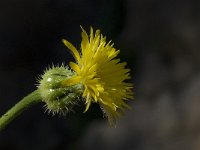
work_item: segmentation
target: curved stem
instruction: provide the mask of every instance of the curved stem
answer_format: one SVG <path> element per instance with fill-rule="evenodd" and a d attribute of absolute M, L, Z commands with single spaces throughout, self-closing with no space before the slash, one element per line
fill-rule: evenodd
<path fill-rule="evenodd" d="M 40 94 L 38 90 L 35 91 L 31 93 L 27 96 L 25 97 L 15 105 L 3 115 L 0 119 L 0 131 L 4 129 L 6 126 L 7 125 L 14 119 L 19 115 L 26 109 L 30 106 L 34 104 L 36 104 L 40 102 L 42 102 Z"/>

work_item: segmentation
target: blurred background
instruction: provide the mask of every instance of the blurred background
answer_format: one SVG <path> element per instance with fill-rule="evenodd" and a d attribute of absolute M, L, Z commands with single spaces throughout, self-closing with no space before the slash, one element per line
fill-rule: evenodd
<path fill-rule="evenodd" d="M 65 38 L 72 42 L 75 46 L 79 47 L 81 39 L 80 32 L 80 24 L 88 31 L 90 26 L 101 29 L 102 33 L 115 43 L 115 47 L 121 50 L 120 57 L 122 61 L 127 61 L 133 77 L 132 81 L 134 84 L 135 100 L 128 102 L 134 108 L 126 112 L 124 117 L 119 120 L 117 124 L 117 128 L 111 128 L 103 116 L 99 107 L 94 104 L 88 112 L 83 115 L 84 105 L 81 105 L 74 109 L 75 113 L 71 112 L 65 117 L 54 116 L 44 113 L 43 104 L 39 104 L 24 112 L 21 116 L 16 119 L 4 130 L 0 134 L 0 150 L 80 150 L 78 149 L 88 150 L 92 149 L 101 150 L 200 150 L 200 144 L 200 58 L 200 10 L 198 1 L 189 0 L 185 1 L 177 0 L 103 0 L 99 1 L 89 0 L 0 0 L 0 116 L 4 113 L 22 98 L 29 93 L 36 89 L 36 77 L 43 73 L 43 70 L 50 64 L 60 64 L 63 62 L 67 63 L 73 59 L 68 49 L 62 44 L 61 39 Z"/>

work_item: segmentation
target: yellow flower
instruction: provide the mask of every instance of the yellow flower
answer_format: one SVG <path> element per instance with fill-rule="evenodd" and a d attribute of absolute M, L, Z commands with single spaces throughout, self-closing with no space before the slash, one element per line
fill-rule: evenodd
<path fill-rule="evenodd" d="M 68 41 L 63 39 L 64 44 L 72 51 L 73 55 L 76 60 L 76 63 L 70 61 L 70 67 L 75 71 L 76 75 L 69 79 L 64 80 L 62 83 L 65 86 L 70 86 L 75 84 L 80 83 L 84 86 L 84 91 L 82 96 L 85 98 L 86 106 L 85 112 L 87 111 L 91 104 L 91 102 L 99 103 L 102 109 L 105 113 L 108 118 L 110 124 L 113 125 L 116 121 L 125 108 L 130 108 L 125 101 L 129 99 L 133 98 L 133 94 L 132 89 L 133 85 L 130 83 L 126 83 L 125 80 L 130 78 L 129 71 L 131 70 L 125 68 L 126 64 L 125 62 L 121 63 L 120 59 L 116 59 L 116 57 L 120 51 L 115 49 L 110 41 L 106 44 L 106 38 L 100 32 L 100 30 L 97 30 L 94 35 L 93 28 L 91 27 L 89 37 L 86 32 L 82 27 L 82 32 L 81 53 Z"/>

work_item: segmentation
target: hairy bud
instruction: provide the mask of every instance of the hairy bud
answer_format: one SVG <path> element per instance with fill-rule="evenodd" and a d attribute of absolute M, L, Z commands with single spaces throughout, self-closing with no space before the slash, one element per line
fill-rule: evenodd
<path fill-rule="evenodd" d="M 70 110 L 71 110 L 74 105 L 78 103 L 79 97 L 83 91 L 83 88 L 81 84 L 77 84 L 72 86 L 63 86 L 61 83 L 62 81 L 70 78 L 76 74 L 70 70 L 66 67 L 63 66 L 59 67 L 54 67 L 54 66 L 51 68 L 46 70 L 39 81 L 39 85 L 38 88 L 41 94 L 41 96 L 46 104 L 46 110 L 48 110 L 48 112 L 52 112 L 53 114 L 57 113 L 59 114 L 63 114 L 63 115 Z"/>

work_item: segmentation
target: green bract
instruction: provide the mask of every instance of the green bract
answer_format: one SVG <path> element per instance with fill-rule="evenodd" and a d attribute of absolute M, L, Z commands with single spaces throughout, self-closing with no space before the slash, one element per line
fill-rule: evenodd
<path fill-rule="evenodd" d="M 70 78 L 76 74 L 67 68 L 67 67 L 62 66 L 60 67 L 53 67 L 49 69 L 42 75 L 40 81 L 39 79 L 39 84 L 38 88 L 40 92 L 42 99 L 46 104 L 46 109 L 54 114 L 56 113 L 63 114 L 64 114 L 70 110 L 78 101 L 80 95 L 83 91 L 83 88 L 81 84 L 77 84 L 72 86 L 62 86 L 61 83 L 62 81 Z"/>

